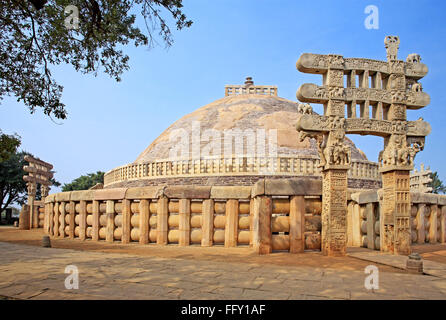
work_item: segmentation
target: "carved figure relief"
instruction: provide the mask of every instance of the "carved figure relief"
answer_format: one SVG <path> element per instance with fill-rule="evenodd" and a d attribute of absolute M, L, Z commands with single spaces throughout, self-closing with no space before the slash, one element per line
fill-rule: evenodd
<path fill-rule="evenodd" d="M 397 60 L 397 55 L 399 47 L 400 41 L 399 37 L 397 36 L 386 36 L 384 41 L 387 54 L 387 59 L 389 62 L 393 60 Z"/>
<path fill-rule="evenodd" d="M 422 87 L 421 83 L 415 82 L 417 83 L 414 83 L 411 87 L 411 91 L 414 92 L 422 92 Z"/>

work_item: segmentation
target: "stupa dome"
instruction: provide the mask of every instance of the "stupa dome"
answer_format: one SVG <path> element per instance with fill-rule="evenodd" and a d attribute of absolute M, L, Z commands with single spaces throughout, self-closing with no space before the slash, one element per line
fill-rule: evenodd
<path fill-rule="evenodd" d="M 298 103 L 277 96 L 277 86 L 255 86 L 249 77 L 243 86 L 226 86 L 225 97 L 204 106 L 184 116 L 169 127 L 142 152 L 133 163 L 106 172 L 105 187 L 176 184 L 223 185 L 251 185 L 261 178 L 300 176 L 320 177 L 318 148 L 315 139 L 300 141 L 295 125 L 301 115 L 298 111 Z M 368 185 L 376 188 L 380 181 L 377 164 L 368 161 L 366 155 L 353 144 L 347 137 L 345 142 L 350 146 L 353 165 L 350 175 L 350 179 L 368 180 L 364 185 L 361 181 L 357 187 Z"/>

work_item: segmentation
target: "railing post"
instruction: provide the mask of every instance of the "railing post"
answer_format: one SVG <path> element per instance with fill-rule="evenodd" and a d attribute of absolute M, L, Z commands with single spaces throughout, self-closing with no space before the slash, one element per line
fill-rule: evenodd
<path fill-rule="evenodd" d="M 429 243 L 433 244 L 436 243 L 437 243 L 437 232 L 438 224 L 437 226 L 438 206 L 436 205 L 431 205 L 430 207 L 431 211 L 429 219 L 430 220 L 429 237 Z"/>
<path fill-rule="evenodd" d="M 161 245 L 165 245 L 168 244 L 168 199 L 166 196 L 162 196 L 158 199 L 157 222 L 157 244 Z"/>
<path fill-rule="evenodd" d="M 121 241 L 123 244 L 127 244 L 130 242 L 130 238 L 131 234 L 130 235 L 131 229 L 131 205 L 130 200 L 126 199 L 122 199 L 122 234 Z"/>
<path fill-rule="evenodd" d="M 53 235 L 54 215 L 54 202 L 51 202 L 50 205 L 49 209 L 48 222 L 48 233 L 51 237 Z"/>
<path fill-rule="evenodd" d="M 289 234 L 290 240 L 290 253 L 299 253 L 304 252 L 304 246 L 305 218 L 305 201 L 304 196 L 291 196 L 290 199 L 290 214 L 289 212 L 290 228 Z"/>
<path fill-rule="evenodd" d="M 253 247 L 255 251 L 259 254 L 268 254 L 272 252 L 272 236 L 271 227 L 272 205 L 272 198 L 268 196 L 258 196 L 254 198 L 252 222 L 252 237 Z"/>
<path fill-rule="evenodd" d="M 115 225 L 114 221 L 115 215 L 115 204 L 114 200 L 107 200 L 106 203 L 106 214 L 107 218 L 106 235 L 106 241 L 109 242 L 113 242 L 114 240 L 114 229 Z"/>
<path fill-rule="evenodd" d="M 92 226 L 92 240 L 95 241 L 99 241 L 99 225 L 100 205 L 98 200 L 93 200 L 92 207 L 92 219 L 93 217 Z"/>
<path fill-rule="evenodd" d="M 61 220 L 60 225 L 60 229 L 59 236 L 62 238 L 66 237 L 65 236 L 65 219 L 66 211 L 65 213 L 66 202 L 61 202 L 60 206 L 60 218 Z"/>
<path fill-rule="evenodd" d="M 70 201 L 69 208 L 69 237 L 70 239 L 74 239 L 75 233 L 74 234 L 75 224 L 75 203 L 74 201 Z"/>
<path fill-rule="evenodd" d="M 55 206 L 54 207 L 54 224 L 53 235 L 56 237 L 58 237 L 59 233 L 59 202 L 56 202 Z"/>
<path fill-rule="evenodd" d="M 44 233 L 48 235 L 49 233 L 49 219 L 50 207 L 50 203 L 46 203 L 45 206 L 44 223 Z"/>
<path fill-rule="evenodd" d="M 443 205 L 441 208 L 441 216 L 440 225 L 441 235 L 440 242 L 442 243 L 446 243 L 446 205 Z"/>
<path fill-rule="evenodd" d="M 201 245 L 204 246 L 211 246 L 213 245 L 214 223 L 214 200 L 212 199 L 205 199 L 204 201 L 203 199 L 202 210 L 202 240 Z"/>
<path fill-rule="evenodd" d="M 374 204 L 370 202 L 366 204 L 366 209 L 365 207 L 366 212 L 367 222 L 367 247 L 370 249 L 375 249 L 375 223 L 376 221 L 374 213 Z"/>
<path fill-rule="evenodd" d="M 417 243 L 420 244 L 424 244 L 425 242 L 425 204 L 418 204 L 418 209 L 416 218 L 417 224 Z"/>
<path fill-rule="evenodd" d="M 84 200 L 80 200 L 79 219 L 79 239 L 83 241 L 86 239 L 86 214 L 87 216 L 86 201 Z"/>
<path fill-rule="evenodd" d="M 179 246 L 188 246 L 190 243 L 190 222 L 191 214 L 190 199 L 180 199 L 179 202 Z"/>
<path fill-rule="evenodd" d="M 239 203 L 240 201 L 233 199 L 229 199 L 226 203 L 226 213 L 225 236 L 225 247 L 237 247 L 238 227 Z"/>
<path fill-rule="evenodd" d="M 149 234 L 150 228 L 149 224 L 150 214 L 150 209 L 149 211 L 150 205 L 149 200 L 145 199 L 141 199 L 139 205 L 139 215 L 140 221 L 139 226 L 140 234 L 139 243 L 141 244 L 145 244 L 149 243 Z"/>

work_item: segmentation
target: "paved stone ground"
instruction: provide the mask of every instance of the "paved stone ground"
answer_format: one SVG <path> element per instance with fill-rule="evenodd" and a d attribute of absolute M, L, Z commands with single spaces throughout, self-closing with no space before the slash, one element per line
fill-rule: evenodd
<path fill-rule="evenodd" d="M 392 266 L 401 269 L 405 270 L 407 262 L 407 256 L 401 256 L 384 253 L 378 251 L 361 248 L 363 250 L 354 250 L 357 252 L 352 252 L 348 253 L 348 256 L 356 258 L 363 260 L 377 263 L 383 265 Z M 423 259 L 423 271 L 425 274 L 441 278 L 446 279 L 446 264 L 428 260 Z M 437 253 L 437 255 L 446 256 L 446 250 L 442 250 Z"/>
<path fill-rule="evenodd" d="M 446 279 L 425 275 L 415 275 L 393 272 L 379 272 L 379 289 L 371 291 L 365 289 L 364 282 L 366 275 L 363 271 L 340 270 L 324 267 L 263 265 L 258 263 L 242 263 L 168 258 L 132 255 L 128 254 L 79 251 L 69 249 L 47 248 L 18 244 L 0 242 L 0 295 L 4 298 L 31 299 L 446 299 Z M 64 273 L 66 265 L 76 265 L 79 270 L 79 290 L 67 290 L 64 286 L 65 279 L 68 275 Z"/>

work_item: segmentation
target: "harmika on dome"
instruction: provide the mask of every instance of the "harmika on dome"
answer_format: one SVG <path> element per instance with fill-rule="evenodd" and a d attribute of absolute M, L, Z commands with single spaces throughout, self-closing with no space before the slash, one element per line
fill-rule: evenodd
<path fill-rule="evenodd" d="M 298 132 L 294 126 L 303 113 L 313 112 L 308 104 L 302 110 L 298 110 L 300 104 L 277 96 L 277 86 L 255 86 L 252 79 L 248 77 L 244 85 L 229 85 L 225 87 L 225 97 L 204 106 L 178 120 L 167 129 L 144 150 L 133 163 L 116 168 L 105 174 L 105 188 L 147 186 L 174 185 L 242 185 L 249 186 L 263 178 L 280 178 L 301 177 L 307 179 L 321 179 L 320 161 L 316 141 L 308 139 L 300 141 Z M 376 189 L 382 187 L 377 163 L 368 161 L 366 155 L 354 145 L 350 139 L 345 140 L 351 151 L 352 166 L 349 172 L 348 187 L 358 189 Z"/>

